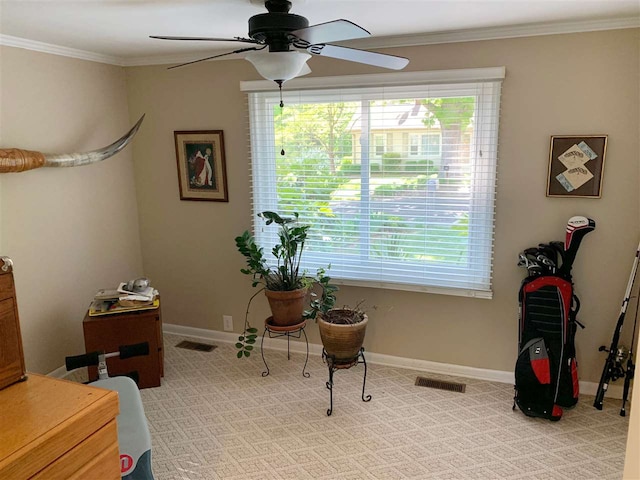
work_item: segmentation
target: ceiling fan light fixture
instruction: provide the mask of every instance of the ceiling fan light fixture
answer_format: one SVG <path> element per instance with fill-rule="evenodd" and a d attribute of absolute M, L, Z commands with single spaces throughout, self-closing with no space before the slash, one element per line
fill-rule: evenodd
<path fill-rule="evenodd" d="M 308 73 L 306 63 L 311 56 L 310 54 L 296 51 L 287 51 L 285 52 L 271 52 L 267 53 L 251 52 L 245 56 L 246 60 L 252 63 L 260 75 L 266 79 L 278 82 L 284 82 L 292 79 L 300 75 L 304 71 Z"/>

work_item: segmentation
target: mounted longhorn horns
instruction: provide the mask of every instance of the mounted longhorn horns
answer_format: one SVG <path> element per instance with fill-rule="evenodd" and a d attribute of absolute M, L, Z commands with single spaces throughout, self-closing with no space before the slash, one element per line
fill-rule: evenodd
<path fill-rule="evenodd" d="M 0 173 L 19 172 L 43 167 L 68 167 L 84 165 L 98 162 L 106 159 L 114 155 L 127 146 L 136 134 L 145 116 L 144 114 L 129 132 L 109 146 L 97 150 L 81 153 L 57 154 L 44 154 L 39 152 L 19 149 L 0 149 Z"/>

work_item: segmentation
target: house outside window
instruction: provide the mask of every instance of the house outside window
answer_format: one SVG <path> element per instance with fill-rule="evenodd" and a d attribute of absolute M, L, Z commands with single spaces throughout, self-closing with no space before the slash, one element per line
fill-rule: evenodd
<path fill-rule="evenodd" d="M 289 89 L 285 94 L 285 107 L 281 110 L 277 91 L 249 92 L 254 215 L 265 210 L 277 211 L 283 215 L 299 213 L 301 222 L 312 225 L 302 264 L 310 271 L 331 264 L 329 274 L 336 283 L 491 298 L 491 286 L 497 133 L 500 90 L 504 69 L 490 69 L 496 79 L 445 83 L 420 83 L 398 86 L 355 88 L 350 87 Z M 256 240 L 267 249 L 275 243 L 276 230 L 254 222 Z M 449 176 L 450 165 L 457 165 L 458 175 Z"/>

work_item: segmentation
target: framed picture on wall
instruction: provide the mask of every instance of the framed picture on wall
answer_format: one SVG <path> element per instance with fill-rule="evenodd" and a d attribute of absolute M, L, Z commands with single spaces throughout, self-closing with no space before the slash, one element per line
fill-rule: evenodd
<path fill-rule="evenodd" d="M 607 142 L 607 135 L 585 135 L 583 136 L 551 136 L 547 191 L 547 197 L 570 197 L 601 198 L 601 193 Z"/>
<path fill-rule="evenodd" d="M 177 164 L 180 196 L 181 200 L 208 201 L 228 202 L 225 155 L 223 136 L 223 130 L 208 130 L 206 131 L 174 131 Z"/>

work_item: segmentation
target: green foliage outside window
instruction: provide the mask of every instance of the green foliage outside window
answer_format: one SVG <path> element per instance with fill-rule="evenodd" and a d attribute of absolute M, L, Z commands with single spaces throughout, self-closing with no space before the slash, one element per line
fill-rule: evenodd
<path fill-rule="evenodd" d="M 398 172 L 401 170 L 402 158 L 400 153 L 394 152 L 387 152 L 382 155 L 382 166 L 383 172 L 387 173 Z"/>
<path fill-rule="evenodd" d="M 339 103 L 287 104 L 284 109 L 274 108 L 274 137 L 277 181 L 278 211 L 287 216 L 298 212 L 305 223 L 318 226 L 311 229 L 307 251 L 319 253 L 332 251 L 338 246 L 352 252 L 358 252 L 363 248 L 362 223 L 368 224 L 367 255 L 410 261 L 433 261 L 462 264 L 468 253 L 468 214 L 461 214 L 447 223 L 425 223 L 423 219 L 394 215 L 375 207 L 381 202 L 396 202 L 401 208 L 406 198 L 430 198 L 451 190 L 445 187 L 439 194 L 435 189 L 439 183 L 444 186 L 468 185 L 468 179 L 447 179 L 431 159 L 403 159 L 399 152 L 383 153 L 381 160 L 369 164 L 370 201 L 374 203 L 365 219 L 358 205 L 361 200 L 361 160 L 353 157 L 353 136 L 350 129 L 357 107 L 357 103 Z M 470 125 L 475 106 L 475 99 L 471 97 L 415 100 L 424 104 L 428 112 L 422 122 L 427 126 L 439 125 L 443 133 L 443 138 L 460 138 L 463 130 Z M 455 153 L 442 144 L 443 162 Z M 279 154 L 282 148 L 286 155 Z"/>

